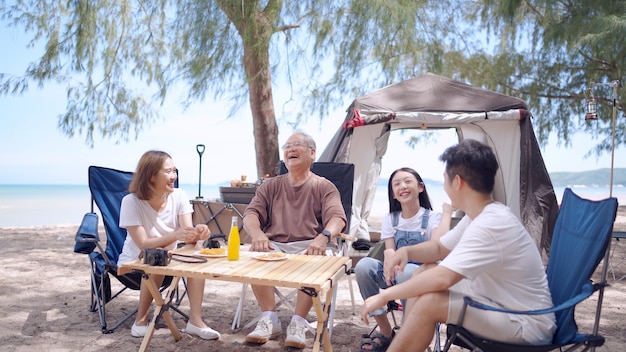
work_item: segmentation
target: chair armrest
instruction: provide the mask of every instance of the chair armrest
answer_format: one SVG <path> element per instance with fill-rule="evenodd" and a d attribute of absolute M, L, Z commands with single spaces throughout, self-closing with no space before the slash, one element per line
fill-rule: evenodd
<path fill-rule="evenodd" d="M 357 239 L 357 238 L 348 234 L 341 233 L 336 237 L 338 237 L 344 240 L 355 242 Z"/>
<path fill-rule="evenodd" d="M 507 313 L 525 315 L 540 315 L 560 311 L 574 306 L 586 299 L 594 292 L 602 286 L 598 284 L 594 285 L 589 282 L 584 284 L 581 290 L 577 295 L 558 305 L 550 308 L 528 311 L 522 311 L 510 310 L 499 307 L 492 306 L 476 301 L 469 297 L 464 296 L 464 304 L 474 308 L 485 310 Z"/>
<path fill-rule="evenodd" d="M 96 245 L 99 245 L 98 224 L 98 217 L 96 213 L 91 212 L 85 214 L 77 231 L 75 236 L 75 240 L 74 253 L 89 254 L 95 249 Z"/>

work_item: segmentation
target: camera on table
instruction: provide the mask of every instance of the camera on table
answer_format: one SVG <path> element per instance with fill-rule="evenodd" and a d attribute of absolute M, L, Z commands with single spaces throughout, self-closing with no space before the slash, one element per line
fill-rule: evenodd
<path fill-rule="evenodd" d="M 170 257 L 167 250 L 156 248 L 150 249 L 143 249 L 143 263 L 152 266 L 167 266 L 170 261 Z"/>

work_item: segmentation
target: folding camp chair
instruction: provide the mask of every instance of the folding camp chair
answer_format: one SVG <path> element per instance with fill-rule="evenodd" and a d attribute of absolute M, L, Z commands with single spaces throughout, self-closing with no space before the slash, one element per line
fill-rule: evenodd
<path fill-rule="evenodd" d="M 354 168 L 353 164 L 346 163 L 314 162 L 311 169 L 313 173 L 326 178 L 334 184 L 340 192 L 341 200 L 347 220 L 346 229 L 350 229 L 350 224 L 353 188 Z M 240 328 L 244 302 L 248 284 L 244 284 L 237 309 L 235 314 L 231 328 L 234 330 Z M 297 291 L 293 291 L 286 296 L 276 288 L 275 292 L 279 298 L 276 307 L 285 304 L 291 311 L 295 310 L 290 301 Z M 335 285 L 333 292 L 332 304 L 329 316 L 329 334 L 332 335 L 337 289 Z M 353 314 L 356 314 L 356 310 L 352 280 L 350 273 L 346 273 L 349 283 Z M 339 250 L 337 255 L 347 255 L 347 247 L 346 242 L 342 239 L 338 239 Z M 249 328 L 259 320 L 261 316 L 259 315 L 246 324 L 243 328 Z M 278 166 L 280 175 L 288 172 L 282 161 Z"/>
<path fill-rule="evenodd" d="M 447 324 L 447 341 L 443 351 L 447 351 L 452 344 L 476 351 L 492 352 L 499 351 L 517 351 L 534 352 L 560 350 L 571 351 L 582 347 L 583 351 L 592 350 L 604 344 L 604 338 L 598 332 L 604 288 L 607 284 L 606 280 L 610 241 L 618 205 L 616 197 L 598 201 L 593 201 L 581 198 L 567 188 L 564 192 L 562 203 L 553 234 L 547 269 L 548 282 L 554 305 L 554 308 L 526 312 L 512 311 L 486 305 L 465 297 L 465 309 L 483 309 L 512 314 L 526 314 L 537 315 L 555 312 L 557 327 L 551 344 L 539 346 L 519 345 L 484 339 L 471 333 L 471 327 L 463 327 L 463 313 L 458 324 Z M 592 334 L 580 334 L 574 318 L 574 310 L 576 305 L 592 295 L 595 291 L 599 291 L 593 330 Z M 603 258 L 604 262 L 599 283 L 592 283 L 591 277 Z"/>
<path fill-rule="evenodd" d="M 106 310 L 107 303 L 115 298 L 128 288 L 135 290 L 139 290 L 142 278 L 140 273 L 132 273 L 124 275 L 117 275 L 117 261 L 122 250 L 127 233 L 126 229 L 120 228 L 119 223 L 121 200 L 128 192 L 128 188 L 134 173 L 101 167 L 90 166 L 88 170 L 88 181 L 92 199 L 91 212 L 86 215 L 77 235 L 77 247 L 83 246 L 79 253 L 89 254 L 91 273 L 91 299 L 90 312 L 98 311 L 101 327 L 103 333 L 110 333 L 136 313 L 136 309 L 116 322 L 112 328 L 108 328 Z M 99 241 L 99 236 L 93 225 L 96 215 L 94 211 L 94 202 L 102 216 L 106 234 L 106 250 Z M 112 295 L 109 275 L 113 276 L 124 286 L 118 291 Z M 171 281 L 171 277 L 165 279 L 162 288 L 167 287 Z M 85 249 L 84 244 L 90 241 L 96 245 Z M 179 313 L 187 319 L 187 315 L 183 313 L 176 307 L 170 307 Z M 184 292 L 176 301 L 178 305 L 184 294 Z"/>

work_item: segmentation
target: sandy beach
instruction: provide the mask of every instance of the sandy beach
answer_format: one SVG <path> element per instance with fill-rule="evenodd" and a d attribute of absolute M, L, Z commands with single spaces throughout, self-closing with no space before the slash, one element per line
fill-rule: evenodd
<path fill-rule="evenodd" d="M 74 237 L 77 226 L 0 228 L 0 248 L 4 248 L 0 263 L 4 274 L 0 279 L 0 339 L 3 351 L 29 352 L 36 351 L 137 351 L 142 340 L 131 337 L 129 332 L 132 321 L 127 322 L 111 334 L 101 334 L 97 313 L 87 311 L 90 304 L 90 282 L 88 258 L 84 255 L 73 253 Z M 206 322 L 223 334 L 219 341 L 206 341 L 184 334 L 182 340 L 175 342 L 166 326 L 160 326 L 150 346 L 150 351 L 250 351 L 287 350 L 283 345 L 284 335 L 262 346 L 245 345 L 244 338 L 248 331 L 231 331 L 230 326 L 242 285 L 207 280 L 203 311 Z M 622 351 L 626 342 L 626 317 L 624 310 L 626 299 L 626 280 L 616 282 L 609 271 L 611 286 L 606 289 L 604 294 L 600 332 L 606 339 L 605 345 L 596 351 Z M 357 316 L 352 314 L 347 280 L 342 280 L 340 286 L 332 342 L 335 351 L 358 351 L 362 333 L 370 330 Z M 127 292 L 109 304 L 109 325 L 126 312 L 136 308 L 137 292 Z M 596 293 L 576 310 L 577 324 L 582 332 L 591 332 L 598 297 Z M 626 241 L 613 241 L 615 264 L 626 257 Z M 246 301 L 244 317 L 252 317 L 259 311 L 250 292 Z M 615 229 L 626 230 L 626 208 L 621 206 Z M 285 330 L 291 315 L 284 307 L 278 311 Z M 626 274 L 626 261 L 614 271 L 617 279 Z M 186 324 L 179 315 L 173 314 L 176 324 L 182 329 Z M 309 333 L 307 351 L 312 350 L 313 340 Z M 362 302 L 357 290 L 356 296 L 357 312 Z M 181 306 L 183 311 L 189 310 L 186 299 Z M 113 287 L 119 287 L 119 283 L 112 279 Z"/>

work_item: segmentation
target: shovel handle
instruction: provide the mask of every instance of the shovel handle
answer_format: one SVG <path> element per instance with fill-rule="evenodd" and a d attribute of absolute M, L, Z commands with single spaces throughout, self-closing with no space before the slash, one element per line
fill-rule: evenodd
<path fill-rule="evenodd" d="M 205 150 L 205 145 L 203 144 L 198 144 L 196 147 L 196 149 L 198 153 L 200 156 L 201 157 Z"/>

